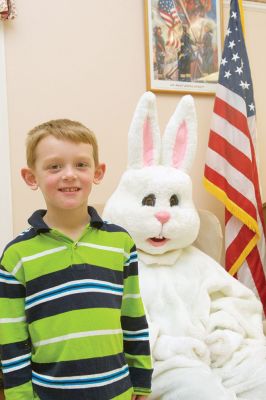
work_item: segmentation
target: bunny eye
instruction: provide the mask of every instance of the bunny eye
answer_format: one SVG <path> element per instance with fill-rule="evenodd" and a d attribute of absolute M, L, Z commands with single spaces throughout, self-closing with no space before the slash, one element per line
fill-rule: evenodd
<path fill-rule="evenodd" d="M 176 206 L 177 206 L 179 202 L 178 198 L 175 194 L 171 196 L 170 201 L 170 205 L 171 207 Z"/>
<path fill-rule="evenodd" d="M 144 197 L 142 201 L 142 205 L 145 206 L 155 206 L 156 199 L 154 194 L 149 194 L 149 195 Z"/>

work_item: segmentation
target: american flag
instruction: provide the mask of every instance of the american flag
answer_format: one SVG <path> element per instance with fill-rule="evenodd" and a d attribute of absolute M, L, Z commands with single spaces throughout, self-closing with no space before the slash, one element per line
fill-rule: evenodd
<path fill-rule="evenodd" d="M 179 43 L 179 42 L 178 38 L 174 29 L 180 22 L 180 19 L 178 14 L 176 5 L 175 0 L 159 0 L 158 5 L 158 7 L 159 13 L 162 18 L 166 24 L 168 28 L 168 39 L 166 44 L 170 46 L 177 47 L 178 47 Z"/>
<path fill-rule="evenodd" d="M 260 297 L 266 314 L 266 272 L 265 231 L 254 147 L 256 135 L 255 120 L 255 107 L 252 82 L 247 53 L 241 23 L 239 5 L 237 0 L 231 0 L 229 21 L 220 68 L 208 146 L 204 176 L 205 188 L 225 204 L 225 266 L 228 272 L 235 276 L 254 291 Z"/>

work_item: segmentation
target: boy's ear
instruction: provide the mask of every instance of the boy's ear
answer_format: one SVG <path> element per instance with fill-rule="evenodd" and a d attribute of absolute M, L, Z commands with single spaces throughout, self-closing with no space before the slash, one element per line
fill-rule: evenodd
<path fill-rule="evenodd" d="M 29 168 L 22 168 L 21 171 L 21 175 L 26 184 L 33 190 L 37 190 L 38 188 L 38 186 L 34 172 Z"/>
<path fill-rule="evenodd" d="M 94 178 L 93 180 L 94 184 L 99 184 L 103 178 L 106 170 L 106 165 L 102 163 L 103 164 L 98 164 L 98 165 L 95 169 Z"/>

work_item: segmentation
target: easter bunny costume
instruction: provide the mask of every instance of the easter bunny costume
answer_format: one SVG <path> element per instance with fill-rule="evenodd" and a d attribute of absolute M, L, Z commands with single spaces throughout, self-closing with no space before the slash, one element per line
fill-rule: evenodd
<path fill-rule="evenodd" d="M 141 98 L 137 106 L 129 132 L 128 167 L 122 176 L 118 186 L 108 201 L 103 214 L 104 219 L 122 226 L 131 234 L 138 248 L 141 290 L 149 321 L 154 367 L 152 400 L 266 400 L 266 346 L 262 322 L 262 308 L 252 291 L 233 278 L 213 259 L 192 245 L 198 234 L 200 221 L 192 199 L 192 183 L 188 173 L 194 159 L 197 143 L 196 115 L 193 98 L 185 95 L 179 103 L 175 112 L 171 118 L 161 139 L 157 118 L 155 96 L 148 91 Z"/>

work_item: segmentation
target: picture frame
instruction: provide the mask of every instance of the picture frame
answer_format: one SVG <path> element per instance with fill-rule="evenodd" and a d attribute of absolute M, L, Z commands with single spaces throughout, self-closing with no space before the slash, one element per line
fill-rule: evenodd
<path fill-rule="evenodd" d="M 145 35 L 146 69 L 147 90 L 159 93 L 186 93 L 215 95 L 222 50 L 222 0 L 145 0 Z"/>

